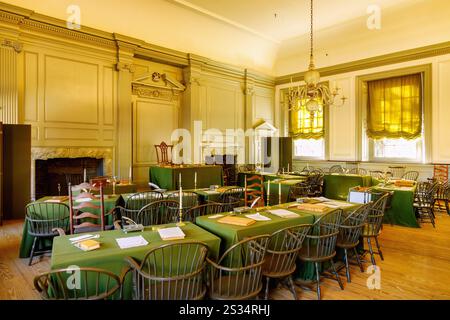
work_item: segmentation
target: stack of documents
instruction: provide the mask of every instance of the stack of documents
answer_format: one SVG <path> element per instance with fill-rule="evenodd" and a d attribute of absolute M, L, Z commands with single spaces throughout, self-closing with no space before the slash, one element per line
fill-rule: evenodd
<path fill-rule="evenodd" d="M 298 218 L 299 216 L 299 215 L 291 211 L 283 209 L 276 209 L 267 211 L 274 215 L 278 216 L 282 218 Z"/>
<path fill-rule="evenodd" d="M 118 244 L 121 249 L 126 249 L 130 248 L 143 246 L 148 245 L 148 242 L 141 236 L 136 236 L 132 237 L 120 238 L 116 239 L 116 240 Z"/>
<path fill-rule="evenodd" d="M 181 228 L 177 227 L 170 227 L 172 228 L 167 228 L 159 229 L 158 232 L 162 240 L 177 240 L 184 239 L 185 237 L 185 235 Z"/>
<path fill-rule="evenodd" d="M 250 214 L 246 215 L 246 217 L 252 219 L 256 221 L 270 221 L 271 219 L 258 213 L 254 214 Z"/>

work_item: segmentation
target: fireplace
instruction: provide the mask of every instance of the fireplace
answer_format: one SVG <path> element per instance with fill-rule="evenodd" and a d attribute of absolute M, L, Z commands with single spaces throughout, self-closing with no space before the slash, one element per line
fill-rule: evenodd
<path fill-rule="evenodd" d="M 74 185 L 79 184 L 84 181 L 84 172 L 86 169 L 86 177 L 88 182 L 91 177 L 103 175 L 103 159 L 87 158 L 52 158 L 54 159 L 40 160 L 35 160 L 35 194 L 37 199 L 44 196 L 63 195 L 68 195 L 68 190 L 67 186 L 69 182 Z"/>
<path fill-rule="evenodd" d="M 67 194 L 67 179 L 74 180 L 70 182 L 75 183 L 81 179 L 83 181 L 84 168 L 86 168 L 87 179 L 94 176 L 106 175 L 110 176 L 114 174 L 113 163 L 113 148 L 91 147 L 32 147 L 31 152 L 32 159 L 31 178 L 31 193 L 33 201 L 43 196 L 50 195 Z M 60 185 L 60 192 L 58 189 L 58 182 Z"/>

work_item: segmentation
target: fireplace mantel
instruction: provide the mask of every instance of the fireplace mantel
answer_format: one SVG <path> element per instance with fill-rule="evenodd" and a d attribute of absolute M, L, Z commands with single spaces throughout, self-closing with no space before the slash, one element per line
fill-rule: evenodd
<path fill-rule="evenodd" d="M 103 171 L 105 175 L 112 175 L 113 169 L 112 171 L 113 152 L 113 148 L 103 148 L 81 147 L 32 147 L 31 150 L 31 186 L 32 188 L 31 193 L 33 200 L 35 197 L 35 160 L 46 160 L 56 158 L 90 158 L 103 159 Z"/>

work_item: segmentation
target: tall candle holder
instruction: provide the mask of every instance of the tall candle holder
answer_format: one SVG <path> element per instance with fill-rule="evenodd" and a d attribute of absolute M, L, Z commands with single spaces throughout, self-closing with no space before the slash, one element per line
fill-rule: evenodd
<path fill-rule="evenodd" d="M 281 204 L 281 183 L 279 183 L 279 193 L 278 191 L 279 195 L 278 193 L 279 197 L 278 196 L 279 199 L 279 204 Z"/>
<path fill-rule="evenodd" d="M 179 190 L 179 222 L 176 224 L 178 227 L 185 226 L 185 223 L 183 221 L 183 208 L 182 201 L 183 197 L 182 192 L 182 187 L 180 187 Z"/>
<path fill-rule="evenodd" d="M 117 180 L 115 176 L 112 179 L 112 189 L 113 187 L 112 194 L 114 196 L 116 196 L 116 188 Z"/>
<path fill-rule="evenodd" d="M 268 180 L 267 185 L 267 206 L 270 206 L 270 180 Z"/>

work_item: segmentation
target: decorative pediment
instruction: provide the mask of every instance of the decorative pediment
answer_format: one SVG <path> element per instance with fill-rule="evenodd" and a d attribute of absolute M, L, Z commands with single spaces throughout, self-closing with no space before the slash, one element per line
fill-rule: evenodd
<path fill-rule="evenodd" d="M 275 127 L 275 126 L 268 122 L 263 120 L 259 120 L 253 127 L 253 129 L 256 131 L 268 131 L 275 132 L 279 130 Z"/>
<path fill-rule="evenodd" d="M 139 76 L 135 78 L 132 82 L 133 94 L 138 95 L 140 97 L 154 99 L 158 99 L 170 101 L 178 98 L 179 93 L 185 90 L 186 88 L 182 83 L 176 80 L 165 74 L 161 74 L 157 72 L 151 73 L 146 73 Z"/>

